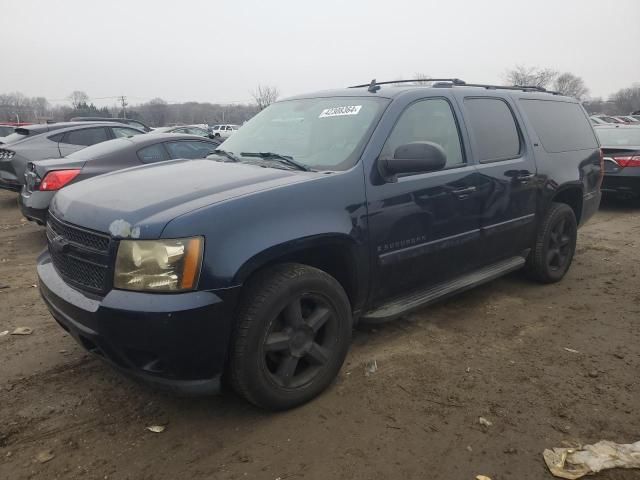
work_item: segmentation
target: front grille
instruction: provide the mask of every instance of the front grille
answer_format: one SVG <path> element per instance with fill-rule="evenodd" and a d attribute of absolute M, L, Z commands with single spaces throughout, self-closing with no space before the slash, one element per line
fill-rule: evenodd
<path fill-rule="evenodd" d="M 61 276 L 75 284 L 86 287 L 92 290 L 99 291 L 103 291 L 105 286 L 106 266 L 98 266 L 75 258 L 67 254 L 59 254 L 51 251 L 52 263 Z"/>
<path fill-rule="evenodd" d="M 62 222 L 49 213 L 47 225 L 47 229 L 52 231 L 56 235 L 61 236 L 68 241 L 77 245 L 101 252 L 108 253 L 110 241 L 109 236 L 99 234 L 87 231 L 87 230 L 69 225 Z"/>
<path fill-rule="evenodd" d="M 70 284 L 84 290 L 100 293 L 105 293 L 109 286 L 112 261 L 111 250 L 111 239 L 106 235 L 97 233 L 63 222 L 56 218 L 49 212 L 47 220 L 47 236 L 49 251 L 52 259 L 53 265 L 63 279 Z"/>

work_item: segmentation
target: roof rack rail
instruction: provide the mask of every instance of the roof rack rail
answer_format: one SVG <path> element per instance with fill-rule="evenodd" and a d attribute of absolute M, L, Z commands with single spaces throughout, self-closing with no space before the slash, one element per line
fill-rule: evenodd
<path fill-rule="evenodd" d="M 429 78 L 426 79 L 422 78 L 420 79 L 401 80 L 377 82 L 374 78 L 370 83 L 358 85 L 351 86 L 347 88 L 359 88 L 368 87 L 368 91 L 374 92 L 378 90 L 380 85 L 395 84 L 401 83 L 430 82 L 450 82 L 455 85 L 465 85 L 465 82 L 463 80 L 455 78 L 435 78 L 437 79 Z"/>
<path fill-rule="evenodd" d="M 534 92 L 548 93 L 554 95 L 562 95 L 559 92 L 548 90 L 542 87 L 536 86 L 520 85 L 508 86 L 485 84 L 479 84 L 469 83 L 457 78 L 422 78 L 418 79 L 400 80 L 378 82 L 374 78 L 370 83 L 351 86 L 347 88 L 362 88 L 367 87 L 368 91 L 374 93 L 378 91 L 382 85 L 386 85 L 408 83 L 413 83 L 438 82 L 433 85 L 439 87 L 452 86 L 463 86 L 476 87 L 488 89 L 512 90 Z"/>

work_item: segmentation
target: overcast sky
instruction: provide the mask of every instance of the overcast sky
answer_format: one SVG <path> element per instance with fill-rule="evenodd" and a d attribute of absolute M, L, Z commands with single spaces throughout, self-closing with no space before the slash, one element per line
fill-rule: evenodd
<path fill-rule="evenodd" d="M 518 64 L 568 71 L 583 77 L 593 96 L 604 96 L 640 80 L 640 0 L 484 0 L 478 1 L 392 0 L 381 1 L 367 0 L 262 0 L 223 1 L 111 0 L 107 2 L 80 0 L 54 1 L 6 0 L 0 1 L 0 92 L 20 91 L 29 96 L 44 96 L 56 104 L 74 90 L 83 90 L 98 104 L 113 103 L 112 99 L 96 100 L 100 98 L 126 94 L 133 105 L 159 96 L 169 101 L 247 102 L 251 91 L 259 83 L 278 86 L 283 96 L 365 82 L 409 78 L 416 72 L 442 77 L 458 77 L 470 82 L 502 83 L 505 70 Z"/>

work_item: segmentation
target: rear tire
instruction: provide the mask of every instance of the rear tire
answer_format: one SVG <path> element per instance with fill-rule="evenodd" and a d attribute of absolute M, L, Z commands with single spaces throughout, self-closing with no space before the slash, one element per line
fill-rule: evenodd
<path fill-rule="evenodd" d="M 554 283 L 560 281 L 569 269 L 575 252 L 577 237 L 577 224 L 575 215 L 571 207 L 563 203 L 552 203 L 541 223 L 538 230 L 534 247 L 531 251 L 527 260 L 526 270 L 530 277 L 542 283 Z"/>
<path fill-rule="evenodd" d="M 320 394 L 331 383 L 338 373 L 346 356 L 351 338 L 352 322 L 350 304 L 342 286 L 331 276 L 315 268 L 298 264 L 282 264 L 257 273 L 246 285 L 236 319 L 237 323 L 228 370 L 229 378 L 234 389 L 254 405 L 271 410 L 284 410 L 303 404 Z"/>

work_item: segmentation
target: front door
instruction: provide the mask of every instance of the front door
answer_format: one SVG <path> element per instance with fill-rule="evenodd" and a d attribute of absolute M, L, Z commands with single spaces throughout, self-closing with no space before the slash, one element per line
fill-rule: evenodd
<path fill-rule="evenodd" d="M 480 213 L 477 200 L 477 175 L 475 167 L 469 164 L 464 151 L 453 105 L 446 97 L 420 99 L 408 105 L 400 115 L 380 154 L 380 158 L 390 158 L 398 146 L 417 141 L 427 141 L 439 144 L 448 156 L 445 169 L 434 172 L 400 176 L 396 182 L 383 182 L 367 185 L 369 231 L 376 283 L 372 287 L 374 305 L 382 303 L 386 298 L 408 292 L 414 288 L 436 284 L 468 271 L 476 265 L 478 257 L 477 242 L 480 232 Z"/>

